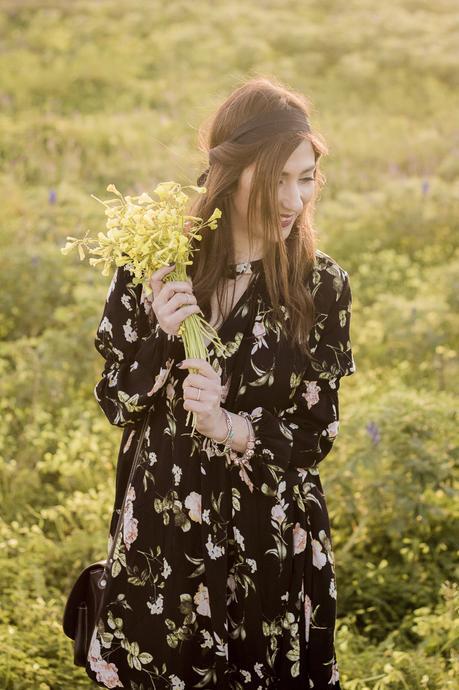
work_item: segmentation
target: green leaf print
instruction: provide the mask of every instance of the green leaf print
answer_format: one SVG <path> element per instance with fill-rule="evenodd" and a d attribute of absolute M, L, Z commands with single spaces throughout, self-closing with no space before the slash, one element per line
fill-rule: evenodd
<path fill-rule="evenodd" d="M 130 396 L 123 391 L 118 391 L 118 397 L 120 401 L 124 404 L 128 412 L 134 412 L 141 411 L 146 406 L 137 404 L 139 399 L 139 394 L 135 394 Z"/>

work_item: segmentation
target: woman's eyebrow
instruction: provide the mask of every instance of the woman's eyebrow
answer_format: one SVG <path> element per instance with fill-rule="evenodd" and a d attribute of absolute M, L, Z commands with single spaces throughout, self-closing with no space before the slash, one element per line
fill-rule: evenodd
<path fill-rule="evenodd" d="M 302 175 L 306 173 L 310 172 L 315 169 L 316 165 L 314 163 L 313 165 L 306 169 L 301 172 L 300 175 Z M 288 173 L 284 171 L 280 174 L 283 175 L 288 175 Z"/>

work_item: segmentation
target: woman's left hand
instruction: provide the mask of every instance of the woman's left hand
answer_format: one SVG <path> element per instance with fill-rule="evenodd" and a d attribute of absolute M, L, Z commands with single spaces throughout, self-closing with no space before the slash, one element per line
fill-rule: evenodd
<path fill-rule="evenodd" d="M 198 358 L 189 358 L 184 360 L 179 368 L 184 369 L 197 369 L 198 373 L 189 373 L 183 381 L 183 408 L 196 413 L 196 431 L 210 437 L 214 434 L 219 435 L 225 435 L 225 427 L 223 416 L 221 412 L 222 388 L 220 376 L 206 360 Z M 201 389 L 199 400 L 197 399 L 199 391 Z"/>

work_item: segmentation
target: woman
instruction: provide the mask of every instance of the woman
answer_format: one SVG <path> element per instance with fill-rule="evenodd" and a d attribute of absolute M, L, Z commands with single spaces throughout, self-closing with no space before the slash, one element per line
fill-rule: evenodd
<path fill-rule="evenodd" d="M 244 83 L 220 106 L 211 124 L 207 148 L 210 164 L 197 183 L 206 183 L 207 193 L 196 200 L 190 214 L 207 218 L 217 205 L 224 212 L 218 229 L 204 234 L 187 281 L 162 282 L 171 267 L 156 271 L 152 278 L 153 296 L 147 301 L 141 287 L 132 287 L 129 266 L 116 270 L 94 344 L 107 362 L 94 394 L 110 422 L 124 428 L 117 468 L 115 507 L 110 528 L 110 548 L 126 490 L 126 501 L 101 615 L 93 635 L 86 670 L 102 687 L 138 690 L 169 688 L 338 689 L 340 685 L 334 646 L 336 587 L 329 519 L 317 465 L 329 454 L 338 431 L 340 378 L 355 372 L 350 340 L 351 291 L 347 272 L 331 257 L 315 248 L 312 220 L 313 205 L 323 179 L 318 166 L 326 145 L 311 130 L 305 98 L 269 80 L 257 78 Z M 210 361 L 184 358 L 184 347 L 177 333 L 183 319 L 201 308 L 232 354 L 224 360 L 209 346 Z M 128 486 L 128 477 L 143 421 L 146 429 L 138 466 Z M 197 414 L 196 432 L 185 422 L 189 410 Z"/>

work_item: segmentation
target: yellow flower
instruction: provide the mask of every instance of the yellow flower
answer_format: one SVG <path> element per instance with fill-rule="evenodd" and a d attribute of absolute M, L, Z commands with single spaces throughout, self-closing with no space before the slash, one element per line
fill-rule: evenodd
<path fill-rule="evenodd" d="M 153 192 L 160 200 L 155 200 L 145 192 L 136 196 L 122 194 L 113 183 L 105 188 L 116 197 L 105 201 L 99 199 L 94 195 L 90 195 L 105 207 L 106 233 L 98 232 L 96 239 L 89 236 L 89 229 L 82 239 L 67 236 L 67 243 L 61 250 L 62 254 L 67 254 L 77 247 L 81 261 L 86 257 L 86 251 L 90 255 L 89 264 L 93 266 L 103 264 L 102 275 L 109 276 L 111 265 L 120 266 L 129 263 L 132 268 L 134 285 L 147 283 L 152 273 L 162 267 L 175 263 L 175 270 L 166 276 L 165 281 L 187 279 L 187 266 L 192 265 L 192 240 L 202 240 L 202 228 L 216 229 L 218 220 L 223 214 L 217 207 L 205 223 L 202 218 L 186 215 L 187 195 L 179 184 L 173 181 L 166 181 L 157 185 Z M 186 358 L 199 358 L 208 359 L 208 352 L 204 343 L 207 338 L 213 343 L 217 353 L 223 356 L 230 354 L 214 329 L 197 313 L 193 313 L 183 321 L 178 333 L 183 339 Z M 188 188 L 200 194 L 206 194 L 206 187 L 190 186 Z M 193 432 L 195 425 L 195 415 L 193 414 Z"/>

